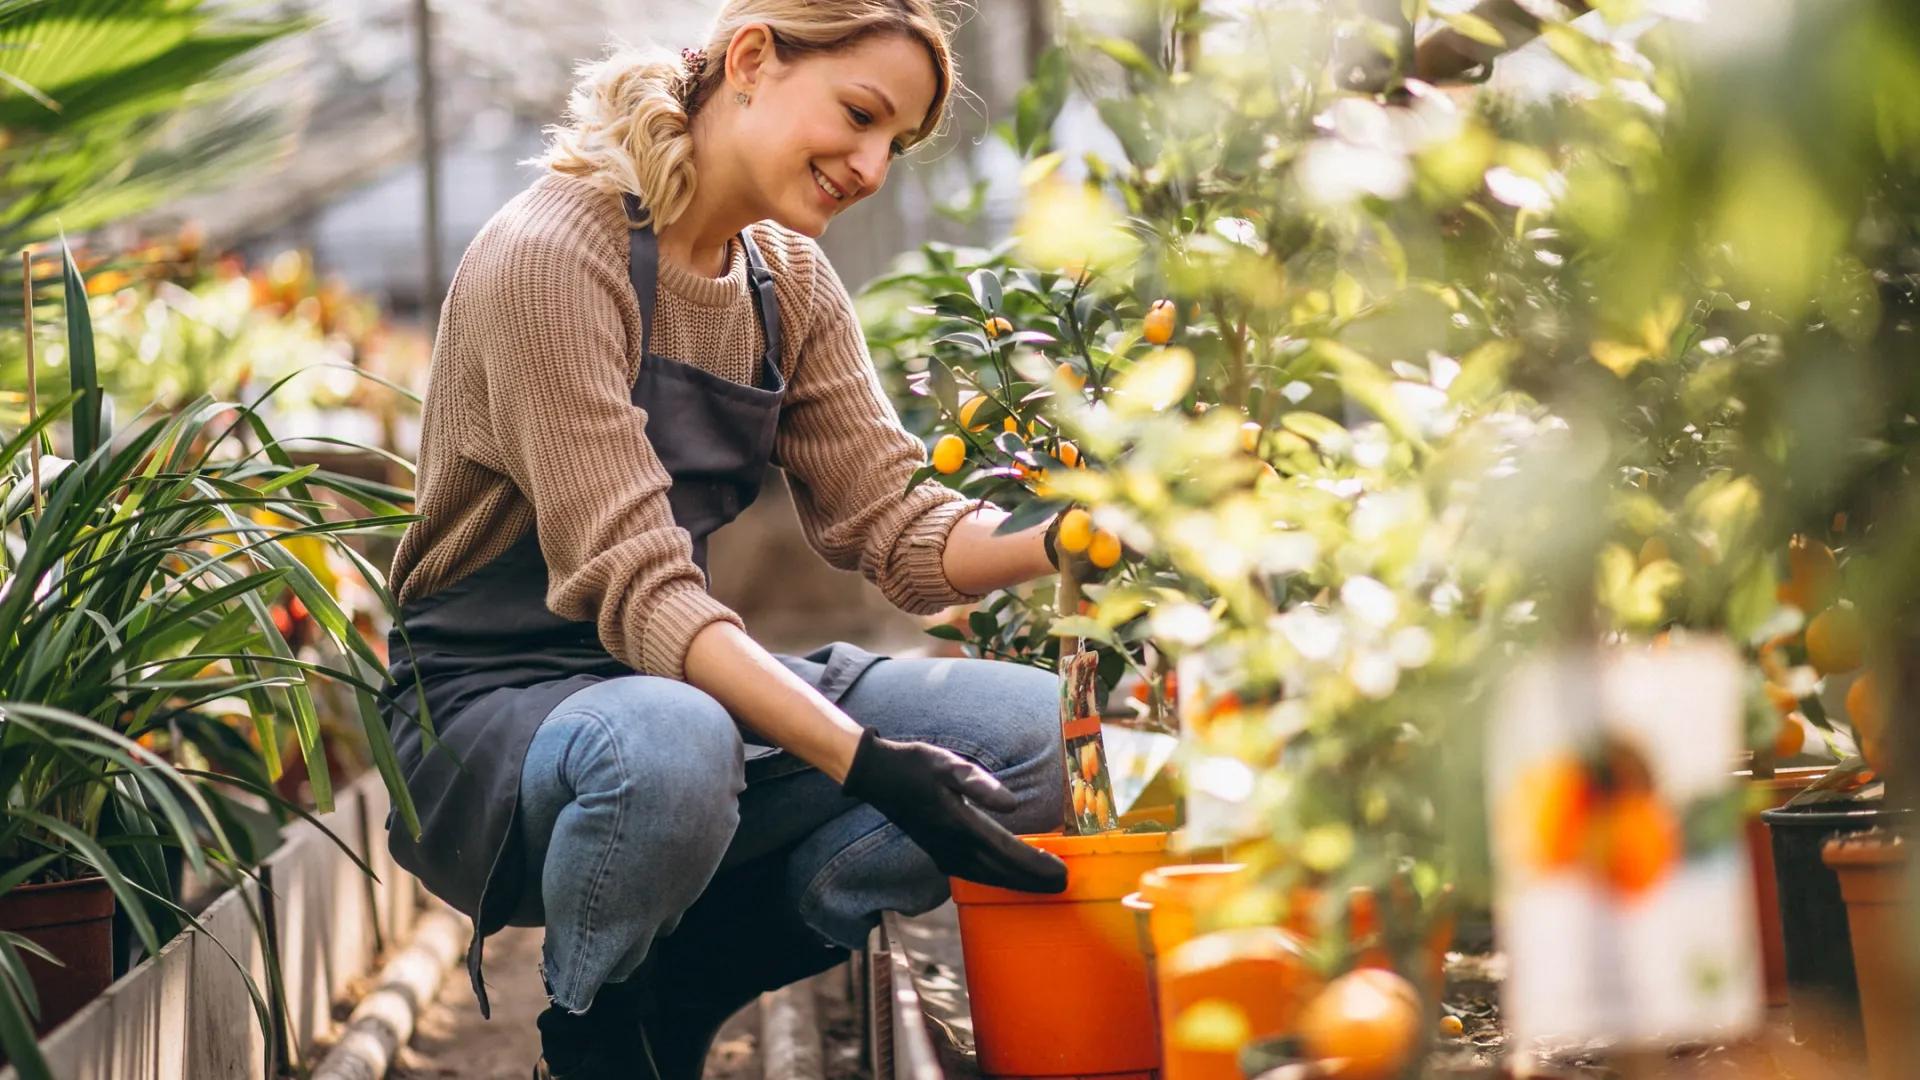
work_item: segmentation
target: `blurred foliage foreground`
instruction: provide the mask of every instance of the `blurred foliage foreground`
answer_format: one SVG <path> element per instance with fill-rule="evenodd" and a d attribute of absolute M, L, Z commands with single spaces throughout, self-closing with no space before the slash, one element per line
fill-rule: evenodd
<path fill-rule="evenodd" d="M 1067 6 L 1061 39 L 999 133 L 1024 159 L 1025 210 L 1014 240 L 992 250 L 926 247 L 863 298 L 876 354 L 935 453 L 922 477 L 1013 508 L 1016 527 L 1078 502 L 1117 565 L 1078 614 L 1059 615 L 1051 584 L 989 596 L 961 626 L 935 628 L 980 653 L 1050 666 L 1068 635 L 1100 648 L 1109 687 L 1130 667 L 1149 680 L 1145 720 L 1171 727 L 1177 698 L 1189 810 L 1212 805 L 1261 879 L 1213 916 L 1221 924 L 1306 919 L 1334 971 L 1376 943 L 1349 934 L 1351 896 L 1394 896 L 1378 915 L 1402 967 L 1457 904 L 1485 905 L 1490 877 L 1480 744 L 1494 689 L 1517 660 L 1553 647 L 1659 648 L 1686 634 L 1729 640 L 1749 659 L 1748 742 L 1760 767 L 1811 740 L 1900 776 L 1902 717 L 1920 577 L 1920 488 L 1908 479 L 1916 444 L 1915 275 L 1920 263 L 1920 8 L 1897 2 L 1725 4 L 1703 22 L 1677 22 L 1630 0 L 1540 27 L 1540 40 L 1463 87 L 1437 87 L 1404 74 L 1427 4 L 1314 5 L 1258 0 L 1238 5 L 1122 2 Z M 1098 114 L 1101 150 L 1069 156 L 1049 134 L 1070 102 Z M 1495 48 L 1510 43 L 1486 20 L 1451 14 L 1446 28 Z"/>

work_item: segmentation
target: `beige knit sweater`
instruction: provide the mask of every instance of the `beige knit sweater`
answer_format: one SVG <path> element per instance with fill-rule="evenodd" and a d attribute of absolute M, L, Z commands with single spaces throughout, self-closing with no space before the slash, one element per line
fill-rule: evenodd
<path fill-rule="evenodd" d="M 628 226 L 619 201 L 581 180 L 549 174 L 511 201 L 486 225 L 462 258 L 444 308 L 425 402 L 417 484 L 417 521 L 402 537 L 390 579 L 401 604 L 425 597 L 478 569 L 536 526 L 549 573 L 548 608 L 564 618 L 596 622 L 602 643 L 615 658 L 643 673 L 682 679 L 688 643 L 707 624 L 740 619 L 708 594 L 686 532 L 675 525 L 666 495 L 671 482 L 648 439 L 647 414 L 629 401 L 640 358 L 640 310 L 628 276 Z M 924 614 L 974 599 L 953 589 L 941 564 L 948 533 L 970 505 L 961 495 L 931 483 L 902 498 L 910 474 L 926 461 L 923 445 L 902 427 L 878 380 L 847 292 L 813 241 L 767 222 L 751 230 L 774 275 L 783 323 L 783 371 L 789 383 L 777 431 L 774 463 L 786 469 L 804 533 L 817 552 L 838 569 L 859 570 L 903 610 Z M 653 350 L 737 382 L 751 382 L 764 344 L 746 281 L 744 251 L 735 243 L 727 276 L 715 280 L 664 260 L 660 267 Z"/>

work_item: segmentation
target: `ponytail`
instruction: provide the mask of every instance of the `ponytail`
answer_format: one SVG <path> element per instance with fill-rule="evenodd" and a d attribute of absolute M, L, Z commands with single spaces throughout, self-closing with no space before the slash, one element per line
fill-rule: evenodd
<path fill-rule="evenodd" d="M 679 56 L 657 48 L 620 47 L 601 60 L 582 64 L 568 103 L 567 124 L 548 127 L 550 142 L 542 162 L 558 173 L 588 178 L 612 192 L 631 192 L 638 195 L 647 219 L 634 224 L 669 225 L 683 213 L 691 201 L 696 181 L 688 104 L 694 97 L 682 98 L 685 70 Z"/>

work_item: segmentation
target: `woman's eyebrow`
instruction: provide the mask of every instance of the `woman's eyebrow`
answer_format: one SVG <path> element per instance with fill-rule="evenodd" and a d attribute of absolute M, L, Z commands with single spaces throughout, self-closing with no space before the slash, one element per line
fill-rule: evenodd
<path fill-rule="evenodd" d="M 897 109 L 892 99 L 886 92 L 876 85 L 865 81 L 853 83 L 855 87 L 865 90 L 879 99 L 888 119 L 894 118 L 897 114 Z"/>

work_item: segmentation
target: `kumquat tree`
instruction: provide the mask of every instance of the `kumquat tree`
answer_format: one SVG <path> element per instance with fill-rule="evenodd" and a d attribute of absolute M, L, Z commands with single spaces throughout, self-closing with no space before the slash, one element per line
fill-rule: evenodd
<path fill-rule="evenodd" d="M 1438 960 L 1454 930 L 1527 875 L 1581 868 L 1619 905 L 1639 904 L 1738 842 L 1745 789 L 1668 793 L 1659 777 L 1697 750 L 1581 728 L 1559 788 L 1499 776 L 1495 714 L 1529 661 L 1579 654 L 1716 668 L 1723 649 L 1739 682 L 1726 750 L 1751 753 L 1754 778 L 1811 749 L 1898 777 L 1895 670 L 1911 671 L 1911 487 L 1914 174 L 1920 114 L 1920 23 L 1898 4 L 1775 5 L 1742 47 L 1726 44 L 1742 14 L 1603 2 L 1536 18 L 1514 5 L 1256 3 L 1068 5 L 1060 38 L 998 134 L 1023 157 L 1024 205 L 1012 240 L 991 250 L 929 246 L 873 286 L 875 352 L 905 374 L 933 456 L 921 477 L 1012 508 L 1011 531 L 1066 510 L 1059 542 L 1098 569 L 1080 612 L 1061 612 L 1051 586 L 996 594 L 938 634 L 986 655 L 1050 665 L 1062 637 L 1098 647 L 1109 689 L 1128 667 L 1150 680 L 1149 717 L 1179 731 L 1185 828 L 1255 871 L 1201 916 L 1216 927 L 1283 925 L 1300 931 L 1321 971 L 1396 969 L 1438 1008 Z M 1199 1018 L 1189 1037 L 1241 1046 L 1251 1029 L 1232 1011 Z M 1071 99 L 1105 126 L 1059 146 L 1056 119 Z M 1685 744 L 1686 716 L 1660 721 Z M 1524 57 L 1493 58 L 1539 36 Z M 1517 851 L 1545 862 L 1510 870 Z"/>

